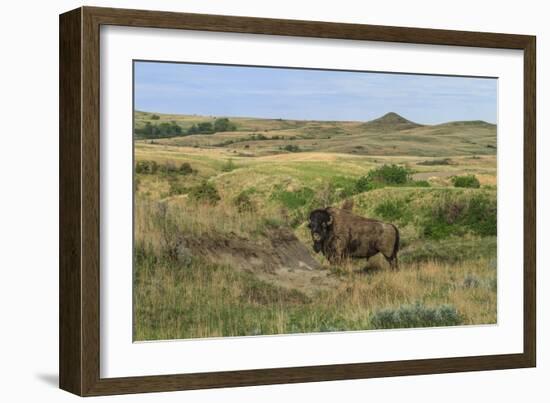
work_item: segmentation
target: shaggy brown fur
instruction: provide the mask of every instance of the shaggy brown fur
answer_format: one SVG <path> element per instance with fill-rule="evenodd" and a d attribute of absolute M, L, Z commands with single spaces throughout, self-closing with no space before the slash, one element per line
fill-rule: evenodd
<path fill-rule="evenodd" d="M 392 269 L 398 270 L 398 262 L 397 255 L 399 247 L 399 230 L 392 224 L 358 216 L 347 210 L 329 207 L 329 208 L 316 210 L 311 213 L 309 225 L 312 235 L 315 251 L 323 253 L 331 263 L 337 264 L 347 257 L 368 259 L 378 253 L 382 254 L 389 263 Z"/>

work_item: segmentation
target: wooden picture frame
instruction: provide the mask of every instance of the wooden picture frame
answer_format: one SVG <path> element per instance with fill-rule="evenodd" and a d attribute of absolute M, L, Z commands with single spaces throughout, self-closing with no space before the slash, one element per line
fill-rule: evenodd
<path fill-rule="evenodd" d="M 534 36 L 366 25 L 193 14 L 151 11 L 82 7 L 60 15 L 60 318 L 60 388 L 78 395 L 86 396 L 290 383 L 397 376 L 532 367 L 536 366 L 536 215 L 536 149 L 535 145 L 536 99 L 536 42 Z M 99 263 L 100 227 L 99 117 L 100 29 L 102 25 L 179 29 L 236 33 L 243 33 L 441 45 L 523 50 L 524 54 L 524 260 L 523 353 L 351 364 L 314 366 L 117 378 L 100 378 L 100 367 Z"/>

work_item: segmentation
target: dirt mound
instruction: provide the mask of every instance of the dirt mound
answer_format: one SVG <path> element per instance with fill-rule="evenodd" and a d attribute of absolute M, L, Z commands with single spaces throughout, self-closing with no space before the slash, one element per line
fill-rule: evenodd
<path fill-rule="evenodd" d="M 309 294 L 317 290 L 334 286 L 337 282 L 336 278 L 330 277 L 328 270 L 322 270 L 321 265 L 313 258 L 308 250 L 289 229 L 273 229 L 266 233 L 264 237 L 257 240 L 252 240 L 240 237 L 235 234 L 197 237 L 182 236 L 178 248 L 178 258 L 184 260 L 191 256 L 205 259 L 214 263 L 228 265 L 236 269 L 253 273 L 260 279 L 282 287 L 296 289 Z"/>

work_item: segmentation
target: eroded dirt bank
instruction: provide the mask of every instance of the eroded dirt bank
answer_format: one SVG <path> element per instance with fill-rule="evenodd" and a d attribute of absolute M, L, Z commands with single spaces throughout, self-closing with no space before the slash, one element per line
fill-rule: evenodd
<path fill-rule="evenodd" d="M 329 274 L 329 270 L 323 270 L 319 262 L 312 257 L 309 251 L 290 230 L 282 228 L 269 230 L 264 236 L 257 240 L 246 239 L 233 234 L 215 237 L 204 235 L 199 237 L 181 236 L 177 248 L 178 259 L 184 260 L 193 257 L 199 257 L 218 264 L 228 265 L 237 270 L 247 271 L 253 273 L 260 279 L 279 286 L 299 290 L 308 294 L 334 286 L 338 283 L 337 279 Z"/>

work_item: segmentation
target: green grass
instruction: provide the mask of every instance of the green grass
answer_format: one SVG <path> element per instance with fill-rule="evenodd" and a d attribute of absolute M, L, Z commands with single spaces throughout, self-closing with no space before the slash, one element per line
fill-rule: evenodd
<path fill-rule="evenodd" d="M 360 122 L 315 122 L 272 119 L 231 118 L 238 131 L 136 142 L 135 150 L 138 172 L 136 176 L 134 305 L 135 340 L 142 340 L 314 332 L 491 323 L 496 323 L 496 150 L 486 145 L 496 145 L 495 126 L 480 122 L 461 122 L 432 126 L 418 126 L 402 121 L 399 130 L 389 130 L 387 121 L 368 126 Z M 305 224 L 311 209 L 339 205 L 352 198 L 356 214 L 396 224 L 401 234 L 400 272 L 385 271 L 383 259 L 371 258 L 368 268 L 383 268 L 377 271 L 363 271 L 367 262 L 354 259 L 335 268 L 311 250 L 311 236 Z M 277 268 L 267 267 L 249 271 L 229 265 L 230 257 L 221 264 L 208 259 L 206 247 L 215 248 L 230 239 L 271 246 L 270 234 L 283 229 L 292 231 L 320 264 L 319 274 L 330 274 L 331 287 L 276 283 Z M 215 117 L 159 114 L 136 112 L 138 124 L 175 122 L 185 130 L 204 121 L 215 122 Z M 454 187 L 452 177 L 475 175 L 480 188 Z M 303 152 L 293 153 L 278 149 L 290 143 Z M 185 237 L 189 237 L 200 246 L 182 248 Z M 357 185 L 366 177 L 365 186 Z"/>
<path fill-rule="evenodd" d="M 295 210 L 310 204 L 315 194 L 313 190 L 307 187 L 306 187 L 293 191 L 289 191 L 280 189 L 276 189 L 272 195 L 272 199 L 278 201 L 285 207 L 291 210 Z"/>

